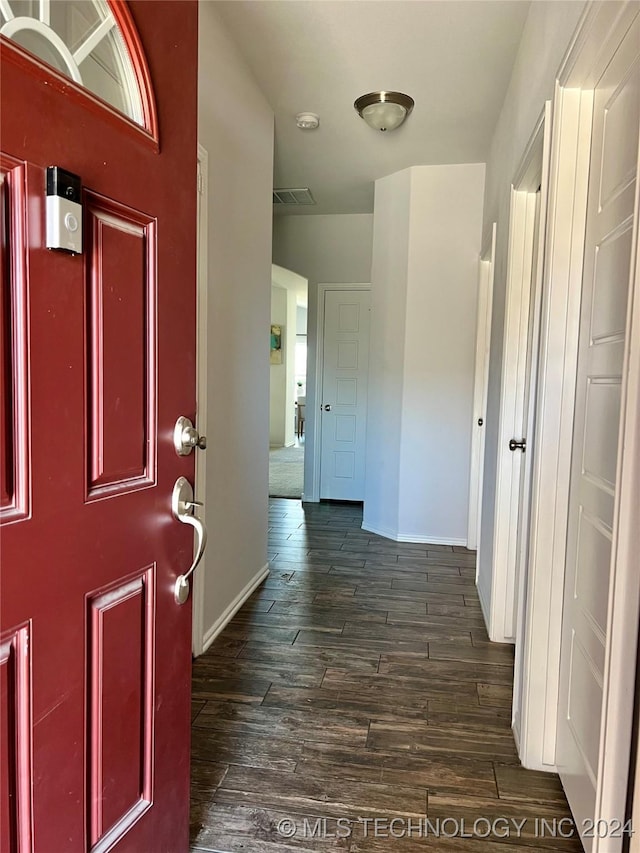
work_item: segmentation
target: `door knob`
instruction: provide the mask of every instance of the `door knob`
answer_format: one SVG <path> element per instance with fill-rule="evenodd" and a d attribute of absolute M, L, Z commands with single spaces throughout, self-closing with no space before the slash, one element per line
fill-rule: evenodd
<path fill-rule="evenodd" d="M 523 438 L 520 442 L 512 438 L 509 442 L 509 448 L 512 452 L 519 449 L 524 453 L 526 449 L 526 439 Z"/>
<path fill-rule="evenodd" d="M 196 553 L 193 559 L 192 564 L 188 571 L 177 578 L 174 587 L 174 597 L 177 604 L 184 604 L 188 599 L 190 587 L 189 579 L 199 564 L 205 551 L 207 540 L 207 532 L 203 521 L 194 514 L 195 506 L 203 506 L 202 502 L 195 501 L 191 485 L 186 478 L 180 477 L 176 482 L 173 489 L 171 505 L 174 518 L 183 523 L 191 526 L 195 529 L 197 537 Z"/>
<path fill-rule="evenodd" d="M 179 456 L 186 456 L 190 454 L 195 447 L 202 450 L 206 449 L 207 443 L 205 436 L 200 436 L 197 430 L 193 425 L 190 419 L 185 417 L 179 417 L 175 424 L 173 437 L 175 450 Z"/>
<path fill-rule="evenodd" d="M 331 404 L 325 404 L 324 407 L 324 411 L 326 412 L 330 412 L 331 410 Z"/>

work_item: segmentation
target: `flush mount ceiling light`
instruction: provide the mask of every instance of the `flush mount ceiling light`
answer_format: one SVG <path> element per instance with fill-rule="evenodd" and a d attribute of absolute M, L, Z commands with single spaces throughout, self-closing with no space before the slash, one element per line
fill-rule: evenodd
<path fill-rule="evenodd" d="M 316 129 L 319 125 L 319 117 L 317 114 L 310 112 L 302 112 L 296 115 L 296 123 L 298 127 L 305 130 Z"/>
<path fill-rule="evenodd" d="M 414 100 L 405 93 L 381 91 L 367 94 L 360 97 L 354 102 L 354 107 L 369 126 L 377 130 L 384 132 L 388 130 L 393 130 L 400 126 L 412 110 L 414 106 Z"/>

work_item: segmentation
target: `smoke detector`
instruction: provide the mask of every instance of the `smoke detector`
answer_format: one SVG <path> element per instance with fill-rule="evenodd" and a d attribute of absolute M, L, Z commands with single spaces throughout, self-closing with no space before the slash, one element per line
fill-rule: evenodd
<path fill-rule="evenodd" d="M 317 114 L 310 112 L 302 112 L 296 115 L 296 123 L 299 128 L 306 130 L 316 129 L 319 125 L 319 117 Z"/>

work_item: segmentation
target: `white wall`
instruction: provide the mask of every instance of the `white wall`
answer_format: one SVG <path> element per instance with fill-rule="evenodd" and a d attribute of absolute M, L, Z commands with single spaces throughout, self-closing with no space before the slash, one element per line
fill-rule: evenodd
<path fill-rule="evenodd" d="M 271 447 L 280 447 L 285 445 L 286 375 L 286 360 L 284 351 L 282 364 L 270 364 L 270 417 L 269 442 Z M 287 318 L 287 290 L 273 285 L 271 291 L 271 324 L 279 324 L 284 330 Z"/>
<path fill-rule="evenodd" d="M 497 232 L 490 361 L 485 443 L 484 473 L 478 583 L 484 601 L 491 601 L 495 491 L 498 445 L 498 431 L 506 284 L 510 189 L 527 144 L 546 101 L 552 98 L 556 75 L 585 5 L 581 0 L 536 2 L 531 4 L 509 86 L 493 138 L 488 162 L 483 224 L 484 244 L 489 241 L 492 223 L 497 221 Z"/>
<path fill-rule="evenodd" d="M 466 544 L 475 344 L 477 272 L 480 248 L 485 164 L 462 164 L 458 165 L 414 167 L 376 182 L 372 278 L 372 319 L 367 460 L 364 527 L 400 540 Z"/>
<path fill-rule="evenodd" d="M 296 314 L 296 335 L 307 335 L 307 313 L 308 315 L 307 307 L 299 305 L 298 304 Z"/>
<path fill-rule="evenodd" d="M 315 215 L 275 216 L 274 221 L 273 246 L 273 259 L 275 263 L 294 271 L 308 279 L 308 371 L 305 430 L 305 496 L 307 500 L 313 485 L 313 458 L 315 443 L 315 433 L 313 419 L 310 415 L 316 406 L 315 369 L 317 306 L 317 283 L 357 283 L 370 281 L 373 222 L 373 214 L 345 214 L 340 215 Z"/>
<path fill-rule="evenodd" d="M 411 169 L 403 171 L 376 181 L 375 194 L 372 269 L 370 348 L 368 402 L 364 527 L 393 537 L 399 528 L 400 476 L 400 446 L 402 435 L 403 380 L 407 308 L 407 284 L 409 256 L 411 182 Z"/>
<path fill-rule="evenodd" d="M 280 325 L 282 329 L 282 364 L 270 364 L 270 426 L 269 439 L 271 447 L 291 446 L 295 441 L 294 427 L 295 405 L 295 354 L 297 311 L 295 291 L 272 284 L 271 293 L 271 323 Z"/>
<path fill-rule="evenodd" d="M 210 536 L 204 567 L 204 628 L 214 626 L 236 598 L 267 564 L 269 369 L 269 331 L 271 271 L 271 233 L 273 145 L 273 114 L 219 19 L 214 3 L 201 3 L 199 9 L 199 140 L 209 154 L 208 259 L 208 409 L 207 490 L 204 513 Z"/>

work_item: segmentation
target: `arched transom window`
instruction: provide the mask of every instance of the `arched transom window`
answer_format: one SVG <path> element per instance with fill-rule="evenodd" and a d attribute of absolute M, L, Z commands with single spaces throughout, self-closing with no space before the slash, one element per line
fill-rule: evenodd
<path fill-rule="evenodd" d="M 79 84 L 87 88 L 139 124 L 144 125 L 144 112 L 136 75 L 122 34 L 107 0 L 0 0 L 0 33 L 18 44 Z"/>

